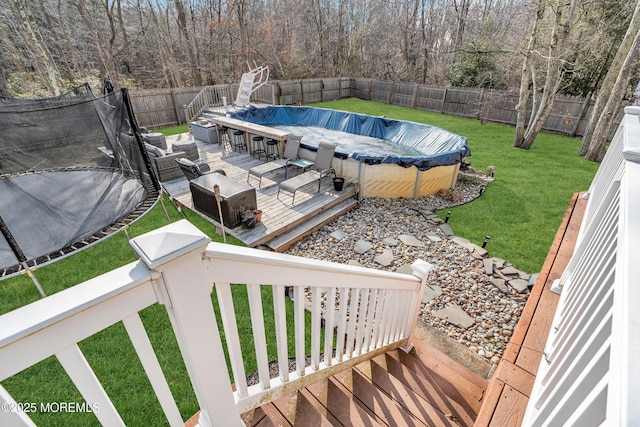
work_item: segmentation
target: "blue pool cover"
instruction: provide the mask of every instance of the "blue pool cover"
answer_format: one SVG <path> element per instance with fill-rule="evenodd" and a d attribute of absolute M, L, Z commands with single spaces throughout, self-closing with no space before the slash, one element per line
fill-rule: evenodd
<path fill-rule="evenodd" d="M 466 138 L 435 126 L 386 118 L 312 107 L 272 106 L 257 108 L 252 106 L 247 109 L 231 113 L 230 117 L 249 122 L 274 127 L 279 127 L 296 133 L 294 126 L 317 128 L 363 136 L 369 138 L 340 138 L 335 154 L 343 158 L 350 157 L 367 164 L 395 163 L 406 168 L 415 166 L 420 170 L 427 170 L 433 167 L 460 164 L 464 157 L 470 156 L 471 152 L 466 143 Z M 312 142 L 305 138 L 302 145 L 315 150 L 319 141 Z M 327 137 L 330 132 L 320 133 L 320 138 Z M 305 134 L 301 127 L 300 134 Z"/>

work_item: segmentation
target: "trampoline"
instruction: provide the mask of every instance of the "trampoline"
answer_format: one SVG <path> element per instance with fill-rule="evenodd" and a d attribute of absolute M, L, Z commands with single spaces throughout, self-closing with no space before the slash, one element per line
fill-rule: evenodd
<path fill-rule="evenodd" d="M 460 166 L 464 158 L 471 155 L 464 137 L 434 126 L 418 123 L 312 107 L 270 106 L 259 108 L 253 107 L 229 114 L 234 118 L 281 129 L 302 136 L 301 149 L 302 157 L 312 158 L 320 141 L 334 142 L 337 146 L 333 166 L 337 173 L 347 180 L 359 184 L 360 197 L 411 197 L 416 198 L 454 187 Z"/>
<path fill-rule="evenodd" d="M 159 185 L 151 171 L 129 102 L 127 90 L 116 92 L 97 99 L 88 89 L 85 93 L 41 100 L 0 99 L 0 278 L 5 278 L 61 258 L 111 235 L 138 218 L 151 208 L 159 198 Z"/>

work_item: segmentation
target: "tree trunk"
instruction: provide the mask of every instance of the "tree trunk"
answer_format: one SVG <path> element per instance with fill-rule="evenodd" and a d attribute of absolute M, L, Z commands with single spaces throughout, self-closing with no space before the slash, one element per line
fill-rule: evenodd
<path fill-rule="evenodd" d="M 640 31 L 637 31 L 631 47 L 626 57 L 606 104 L 603 109 L 593 133 L 589 147 L 585 157 L 586 160 L 599 162 L 603 158 L 606 151 L 606 143 L 617 114 L 619 110 L 619 107 L 630 80 L 630 78 L 640 56 Z"/>
<path fill-rule="evenodd" d="M 543 92 L 539 102 L 534 102 L 531 119 L 526 130 L 516 129 L 515 147 L 525 149 L 530 148 L 552 110 L 554 101 L 561 83 L 564 59 L 566 54 L 569 32 L 572 26 L 578 0 L 572 0 L 569 4 L 556 4 L 551 40 L 548 52 L 547 67 Z M 540 16 L 540 9 L 542 2 L 539 2 L 538 17 Z M 530 78 L 523 75 L 522 80 Z M 566 16 L 562 15 L 566 8 Z"/>
<path fill-rule="evenodd" d="M 15 11 L 20 18 L 22 26 L 29 41 L 30 47 L 33 51 L 33 61 L 38 72 L 52 94 L 59 95 L 64 91 L 64 85 L 60 73 L 51 53 L 45 42 L 29 5 L 26 0 L 14 0 Z"/>
<path fill-rule="evenodd" d="M 531 97 L 533 80 L 532 76 L 533 72 L 533 66 L 532 59 L 533 51 L 536 47 L 538 28 L 539 23 L 544 15 L 544 8 L 542 0 L 540 0 L 538 6 L 535 20 L 532 29 L 531 35 L 528 44 L 523 63 L 522 74 L 519 96 L 519 101 L 516 107 L 517 114 L 516 118 L 515 137 L 514 146 L 519 148 L 523 144 L 527 118 L 527 106 Z"/>
<path fill-rule="evenodd" d="M 466 25 L 470 4 L 470 0 L 461 0 L 460 5 L 454 0 L 454 7 L 458 15 L 457 14 L 456 30 L 454 44 L 454 49 L 456 50 L 462 48 L 463 36 L 465 31 Z"/>
<path fill-rule="evenodd" d="M 199 66 L 194 48 L 192 44 L 189 32 L 187 26 L 186 14 L 185 13 L 184 6 L 181 0 L 173 0 L 176 8 L 178 25 L 186 42 L 188 55 L 193 78 L 193 84 L 196 86 L 202 86 L 202 81 Z"/>
<path fill-rule="evenodd" d="M 157 14 L 155 7 L 151 4 L 151 0 L 148 0 L 152 22 L 154 23 L 155 35 L 157 36 L 158 44 L 160 48 L 163 71 L 168 86 L 173 88 L 178 87 L 183 87 L 183 83 L 180 68 L 177 62 L 174 50 L 169 27 L 167 21 L 163 22 L 157 18 L 163 11 L 162 6 L 167 4 L 156 0 Z"/>
<path fill-rule="evenodd" d="M 623 68 L 625 59 L 629 54 L 640 27 L 640 0 L 636 5 L 632 19 L 610 67 L 600 89 L 593 108 L 589 121 L 582 139 L 582 146 L 580 152 L 580 156 L 585 156 L 589 150 L 592 142 L 595 129 L 599 122 L 602 116 L 604 111 L 606 111 L 605 106 L 608 102 L 607 94 L 611 94 L 618 77 Z"/>

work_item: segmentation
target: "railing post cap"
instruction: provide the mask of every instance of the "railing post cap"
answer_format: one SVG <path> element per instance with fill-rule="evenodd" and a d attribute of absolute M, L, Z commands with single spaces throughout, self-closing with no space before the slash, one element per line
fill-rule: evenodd
<path fill-rule="evenodd" d="M 413 271 L 413 275 L 421 279 L 425 279 L 429 272 L 433 267 L 433 265 L 423 260 L 419 259 L 410 264 Z"/>
<path fill-rule="evenodd" d="M 132 247 L 150 269 L 156 269 L 160 266 L 184 254 L 197 250 L 204 251 L 204 249 L 211 241 L 211 239 L 185 219 L 176 222 L 152 231 L 135 238 L 130 241 Z"/>
<path fill-rule="evenodd" d="M 627 114 L 639 116 L 640 114 L 640 106 L 626 106 L 624 109 L 625 114 Z"/>

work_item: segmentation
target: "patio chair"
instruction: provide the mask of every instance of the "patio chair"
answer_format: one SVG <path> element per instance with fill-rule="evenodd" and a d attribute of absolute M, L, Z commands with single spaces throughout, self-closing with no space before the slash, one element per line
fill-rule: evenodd
<path fill-rule="evenodd" d="M 175 160 L 183 174 L 187 179 L 189 181 L 209 173 L 219 173 L 226 176 L 226 174 L 223 169 L 218 169 L 211 171 L 206 163 L 197 163 L 190 160 L 186 158 L 177 158 Z"/>
<path fill-rule="evenodd" d="M 298 159 L 298 153 L 302 136 L 293 134 L 287 137 L 284 149 L 283 158 L 277 159 L 270 162 L 264 163 L 254 167 L 249 170 L 247 178 L 247 184 L 252 176 L 259 178 L 259 188 L 261 188 L 261 182 L 262 176 L 268 173 L 272 173 L 282 169 L 286 169 L 292 162 Z"/>
<path fill-rule="evenodd" d="M 178 166 L 176 165 L 175 160 L 179 158 L 186 158 L 186 153 L 179 151 L 172 153 L 168 153 L 167 151 L 148 143 L 144 143 L 146 151 L 150 160 L 153 169 L 159 181 L 165 182 L 179 179 L 182 175 Z"/>
<path fill-rule="evenodd" d="M 318 181 L 318 194 L 320 191 L 322 178 L 332 173 L 335 177 L 335 172 L 331 165 L 336 147 L 336 144 L 320 141 L 314 164 L 305 172 L 294 177 L 282 181 L 279 185 L 277 196 L 278 200 L 281 189 L 293 194 L 292 205 L 295 205 L 295 195 L 297 190 L 304 186 Z"/>

